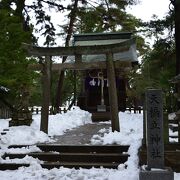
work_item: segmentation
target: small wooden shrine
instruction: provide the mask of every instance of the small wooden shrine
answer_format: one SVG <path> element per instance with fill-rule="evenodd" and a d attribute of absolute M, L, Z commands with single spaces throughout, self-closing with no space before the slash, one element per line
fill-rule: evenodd
<path fill-rule="evenodd" d="M 92 113 L 92 118 L 94 121 L 101 120 L 110 120 L 110 108 L 109 99 L 108 86 L 109 86 L 107 74 L 107 70 L 99 66 L 99 68 L 86 70 L 83 74 L 82 86 L 80 94 L 77 101 L 77 105 L 82 109 L 86 110 Z M 74 39 L 73 44 L 75 46 L 86 46 L 107 45 L 120 43 L 132 39 L 132 33 L 127 32 L 123 33 L 112 33 L 80 34 L 74 35 Z M 127 81 L 125 77 L 126 72 L 130 68 L 124 67 L 122 63 L 122 67 L 116 68 L 115 71 L 116 86 L 117 90 L 118 106 L 118 111 L 126 111 L 126 87 Z M 127 51 L 115 53 L 113 56 L 113 61 L 122 62 L 125 64 L 129 61 L 129 67 L 131 67 L 136 64 L 137 64 L 137 60 L 136 49 L 135 43 L 132 43 Z M 101 62 L 106 61 L 106 57 L 102 54 L 98 55 L 84 55 L 82 58 L 82 62 Z"/>
<path fill-rule="evenodd" d="M 41 130 L 47 133 L 48 131 L 48 121 L 50 100 L 51 70 L 58 71 L 67 69 L 81 71 L 82 73 L 82 89 L 79 95 L 77 104 L 83 109 L 92 112 L 94 120 L 101 120 L 110 119 L 111 121 L 112 131 L 120 131 L 119 119 L 118 114 L 119 110 L 125 111 L 126 105 L 126 82 L 124 76 L 133 66 L 133 64 L 137 64 L 137 59 L 135 41 L 132 37 L 132 33 L 127 32 L 125 33 L 108 33 L 92 34 L 74 35 L 73 45 L 68 47 L 40 47 L 24 44 L 24 48 L 28 51 L 29 54 L 37 57 L 44 57 L 44 60 L 41 64 L 32 66 L 34 70 L 41 70 L 42 74 L 42 82 L 43 98 L 41 116 Z M 58 64 L 52 64 L 51 56 L 64 56 L 68 57 L 69 61 Z"/>

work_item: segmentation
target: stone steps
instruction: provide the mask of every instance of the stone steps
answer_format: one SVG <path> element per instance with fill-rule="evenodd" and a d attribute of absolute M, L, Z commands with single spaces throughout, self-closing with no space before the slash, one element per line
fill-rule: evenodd
<path fill-rule="evenodd" d="M 174 132 L 178 131 L 179 127 L 177 126 L 169 125 L 169 128 Z"/>
<path fill-rule="evenodd" d="M 178 135 L 169 135 L 169 137 L 174 139 L 178 138 Z"/>
<path fill-rule="evenodd" d="M 78 153 L 60 153 L 58 154 L 50 152 L 45 152 L 47 153 L 41 152 L 43 153 L 37 153 L 19 154 L 6 154 L 2 157 L 5 159 L 6 158 L 12 159 L 19 158 L 17 159 L 23 158 L 27 155 L 32 157 L 34 158 L 38 158 L 39 160 L 51 162 L 57 162 L 55 161 L 61 162 L 59 161 L 68 162 L 104 162 L 102 163 L 111 162 L 119 162 L 123 163 L 128 160 L 127 159 L 129 156 L 127 154 L 115 153 Z"/>
<path fill-rule="evenodd" d="M 106 146 L 100 145 L 68 145 L 50 144 L 39 144 L 36 146 L 42 150 L 42 151 L 46 152 L 51 151 L 64 153 L 62 152 L 75 152 L 79 153 L 81 152 L 85 152 L 94 153 L 92 152 L 101 153 L 118 153 L 127 152 L 129 148 L 129 146 L 127 145 L 122 145 L 124 146 L 118 145 L 104 145 Z M 11 148 L 18 148 L 27 147 L 31 145 L 12 145 L 8 147 Z"/>
<path fill-rule="evenodd" d="M 69 168 L 73 168 L 77 169 L 82 168 L 89 169 L 93 167 L 95 168 L 99 168 L 104 167 L 102 168 L 117 169 L 119 164 L 120 163 L 88 163 L 76 162 L 78 163 L 72 162 L 74 163 L 70 162 L 46 162 L 43 164 L 41 164 L 42 169 L 43 168 L 50 169 L 64 167 Z M 9 163 L 4 164 L 6 163 L 2 164 L 0 164 L 0 170 L 16 170 L 21 167 L 28 167 L 31 165 L 29 164 L 25 164 Z"/>
<path fill-rule="evenodd" d="M 93 122 L 104 121 L 109 121 L 111 119 L 111 115 L 110 112 L 92 112 L 92 120 Z"/>
<path fill-rule="evenodd" d="M 128 159 L 129 155 L 127 153 L 129 146 L 110 145 L 104 146 L 98 146 L 82 145 L 76 146 L 70 145 L 44 144 L 40 144 L 36 146 L 38 147 L 43 151 L 41 152 L 35 152 L 23 154 L 24 153 L 5 153 L 3 157 L 3 159 L 8 159 L 12 160 L 17 158 L 21 159 L 28 155 L 28 156 L 39 159 L 40 160 L 44 162 L 40 165 L 44 168 L 50 169 L 53 168 L 58 168 L 62 166 L 69 168 L 90 168 L 94 167 L 98 168 L 102 167 L 109 168 L 117 168 L 119 164 L 125 163 Z M 17 164 L 13 163 L 6 163 L 8 164 L 3 163 L 5 164 L 0 164 L 0 170 L 8 170 L 6 169 L 12 170 L 16 169 L 22 166 L 28 166 L 31 164 L 25 164 L 21 163 Z M 28 147 L 28 144 L 27 146 L 23 145 L 16 145 L 14 146 L 10 146 L 9 149 L 13 148 L 17 148 Z"/>
<path fill-rule="evenodd" d="M 168 120 L 169 124 L 178 124 L 178 120 Z"/>

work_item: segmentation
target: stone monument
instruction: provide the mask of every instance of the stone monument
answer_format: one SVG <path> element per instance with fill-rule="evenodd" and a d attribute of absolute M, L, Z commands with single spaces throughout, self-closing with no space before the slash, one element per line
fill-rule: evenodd
<path fill-rule="evenodd" d="M 163 114 L 162 91 L 157 89 L 148 89 L 146 93 L 146 121 L 147 119 L 146 126 L 146 137 L 147 157 L 147 168 L 144 170 L 140 170 L 139 179 L 140 180 L 173 180 L 174 178 L 174 174 L 170 167 L 168 168 L 164 166 L 164 150 L 163 129 Z"/>
<path fill-rule="evenodd" d="M 9 126 L 14 126 L 27 125 L 29 126 L 32 122 L 32 112 L 28 109 L 29 103 L 29 99 L 30 95 L 28 90 L 26 86 L 24 85 L 22 85 L 20 89 L 20 93 L 19 100 L 16 106 L 15 105 L 15 109 L 12 114 L 12 119 L 9 123 Z"/>

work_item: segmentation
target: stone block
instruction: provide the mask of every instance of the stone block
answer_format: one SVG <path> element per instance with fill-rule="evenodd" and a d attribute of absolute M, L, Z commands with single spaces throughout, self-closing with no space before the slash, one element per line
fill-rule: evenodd
<path fill-rule="evenodd" d="M 165 168 L 167 169 L 159 170 L 140 170 L 139 176 L 139 180 L 174 180 L 174 173 L 171 168 Z"/>
<path fill-rule="evenodd" d="M 146 139 L 147 147 L 147 162 L 148 168 L 164 168 L 164 148 L 163 129 L 163 112 L 162 95 L 162 91 L 157 89 L 148 89 L 146 92 L 146 101 L 147 123 L 146 121 L 147 127 L 146 131 L 147 133 L 147 141 Z"/>

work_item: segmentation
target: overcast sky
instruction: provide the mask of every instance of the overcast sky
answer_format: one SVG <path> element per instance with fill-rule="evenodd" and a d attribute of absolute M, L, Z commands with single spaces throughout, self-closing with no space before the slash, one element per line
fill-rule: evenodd
<path fill-rule="evenodd" d="M 170 0 L 139 0 L 140 2 L 140 4 L 133 6 L 132 7 L 127 9 L 129 13 L 130 13 L 138 18 L 139 18 L 145 21 L 149 21 L 154 13 L 156 15 L 160 18 L 163 18 L 166 14 L 168 11 L 169 6 L 170 2 Z M 63 22 L 63 18 L 60 12 L 58 15 L 53 13 L 51 19 L 52 17 L 52 21 L 58 23 L 58 24 L 62 24 Z M 44 37 L 41 37 L 39 40 L 39 44 L 42 45 L 44 41 Z M 56 40 L 59 42 L 63 43 L 62 40 Z M 61 16 L 62 18 L 60 18 Z M 59 44 L 58 42 L 57 44 Z"/>
<path fill-rule="evenodd" d="M 127 8 L 128 12 L 132 14 L 138 18 L 139 18 L 145 21 L 149 21 L 154 13 L 155 14 L 160 18 L 163 18 L 166 14 L 167 13 L 169 8 L 170 0 L 138 0 L 141 2 L 137 5 L 134 5 L 129 8 Z M 59 22 L 60 20 L 61 13 L 54 15 L 51 17 L 54 22 Z M 62 16 L 61 22 L 63 21 L 63 17 Z"/>
<path fill-rule="evenodd" d="M 170 0 L 140 0 L 141 2 L 141 3 L 135 6 L 131 6 L 131 8 L 132 9 L 128 8 L 128 12 L 139 18 L 144 19 L 142 20 L 146 21 L 150 20 L 153 14 L 156 14 L 159 18 L 163 18 L 166 14 L 167 13 L 169 8 Z"/>

